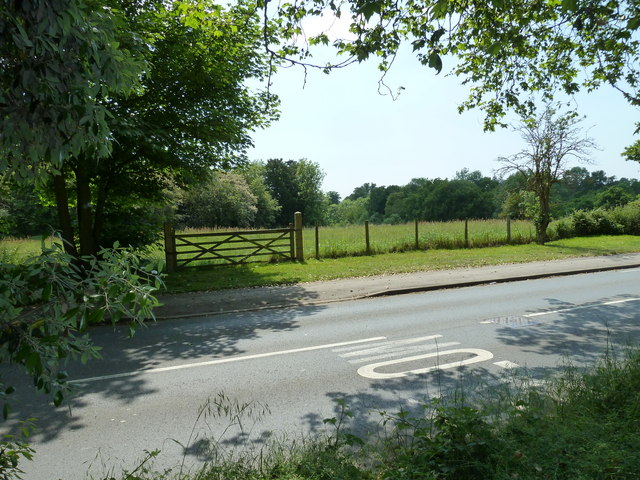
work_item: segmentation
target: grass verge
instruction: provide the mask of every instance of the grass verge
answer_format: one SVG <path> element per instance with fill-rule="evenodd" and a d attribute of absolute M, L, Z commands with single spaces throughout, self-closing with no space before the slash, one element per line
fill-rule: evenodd
<path fill-rule="evenodd" d="M 318 260 L 310 259 L 303 262 L 255 263 L 236 266 L 202 267 L 187 268 L 167 276 L 166 281 L 168 293 L 178 293 L 276 285 L 388 274 L 409 273 L 423 271 L 552 260 L 575 257 L 608 255 L 640 252 L 640 238 L 636 236 L 623 235 L 615 236 L 580 237 L 550 242 L 543 246 L 534 244 L 451 250 L 431 250 Z"/>

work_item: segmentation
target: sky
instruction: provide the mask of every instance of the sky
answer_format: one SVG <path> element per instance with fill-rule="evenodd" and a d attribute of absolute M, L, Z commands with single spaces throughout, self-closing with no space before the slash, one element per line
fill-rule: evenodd
<path fill-rule="evenodd" d="M 326 191 L 337 191 L 343 198 L 363 183 L 373 183 L 379 186 L 405 185 L 413 178 L 451 178 L 462 169 L 477 170 L 490 177 L 499 166 L 497 157 L 513 155 L 526 147 L 519 134 L 509 129 L 499 129 L 494 132 L 483 132 L 483 112 L 475 110 L 459 114 L 456 107 L 467 97 L 468 91 L 455 76 L 446 76 L 446 67 L 439 76 L 433 70 L 423 66 L 410 54 L 406 53 L 398 58 L 386 81 L 394 90 L 401 85 L 405 88 L 396 100 L 378 93 L 380 73 L 375 62 L 355 64 L 327 75 L 317 70 L 309 70 L 305 83 L 304 70 L 300 67 L 280 70 L 273 79 L 272 91 L 281 98 L 281 118 L 266 129 L 253 134 L 254 146 L 248 153 L 250 160 L 266 160 L 272 158 L 295 160 L 304 158 L 317 163 L 326 174 L 322 188 Z M 592 153 L 592 163 L 582 165 L 590 171 L 603 170 L 610 176 L 640 179 L 640 163 L 624 161 L 620 153 L 638 137 L 634 136 L 635 124 L 640 118 L 638 110 L 628 105 L 621 94 L 608 87 L 603 87 L 597 92 L 580 94 L 573 98 L 575 110 L 586 118 L 580 124 L 600 148 Z M 508 121 L 515 123 L 517 119 L 513 117 Z"/>

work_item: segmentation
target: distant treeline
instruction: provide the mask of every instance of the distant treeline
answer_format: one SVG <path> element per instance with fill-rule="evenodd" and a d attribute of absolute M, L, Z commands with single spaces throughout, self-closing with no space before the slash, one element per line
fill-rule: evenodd
<path fill-rule="evenodd" d="M 378 186 L 369 182 L 357 187 L 343 200 L 337 192 L 322 192 L 322 184 L 325 174 L 317 163 L 305 159 L 295 160 L 270 159 L 266 161 L 251 162 L 229 171 L 214 171 L 166 190 L 152 202 L 146 199 L 130 203 L 124 215 L 121 208 L 113 209 L 119 214 L 108 216 L 110 206 L 106 206 L 106 231 L 111 232 L 110 238 L 119 240 L 121 244 L 144 245 L 158 239 L 163 221 L 172 221 L 178 228 L 229 227 L 256 228 L 286 226 L 291 222 L 295 211 L 303 212 L 306 225 L 336 225 L 361 224 L 365 221 L 380 224 L 393 224 L 411 221 L 441 221 L 496 218 L 531 219 L 535 217 L 536 201 L 533 193 L 526 191 L 526 180 L 520 173 L 504 178 L 482 176 L 482 172 L 463 169 L 451 179 L 415 178 L 405 185 Z M 567 171 L 552 190 L 552 214 L 554 218 L 564 217 L 575 211 L 599 208 L 609 209 L 629 203 L 640 196 L 640 180 L 624 178 L 618 179 L 601 171 L 590 172 L 580 166 Z M 50 186 L 19 187 L 4 179 L 0 184 L 0 235 L 20 237 L 50 233 L 58 224 Z"/>
<path fill-rule="evenodd" d="M 414 220 L 427 221 L 445 221 L 465 219 L 480 219 L 499 218 L 509 216 L 514 219 L 533 219 L 537 208 L 536 195 L 526 190 L 526 178 L 521 174 L 514 174 L 505 179 L 483 176 L 481 172 L 464 169 L 456 173 L 453 179 L 438 179 L 417 178 L 402 186 L 379 186 L 367 183 L 354 189 L 353 193 L 340 202 L 333 202 L 328 212 L 327 222 L 341 224 L 360 223 L 366 220 L 376 223 L 401 223 Z M 636 199 L 640 193 L 640 180 L 624 178 L 618 179 L 601 171 L 590 172 L 580 166 L 567 171 L 558 183 L 552 189 L 552 214 L 554 218 L 561 218 L 577 210 L 588 210 L 601 207 L 608 208 L 624 205 Z"/>

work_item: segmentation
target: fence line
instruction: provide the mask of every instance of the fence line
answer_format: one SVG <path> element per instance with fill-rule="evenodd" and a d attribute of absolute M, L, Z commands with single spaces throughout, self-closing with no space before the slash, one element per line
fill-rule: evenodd
<path fill-rule="evenodd" d="M 400 239 L 384 250 L 391 252 L 395 251 L 416 250 L 432 248 L 469 248 L 476 246 L 506 245 L 514 243 L 528 243 L 533 240 L 530 224 L 528 234 L 521 234 L 513 238 L 511 220 L 508 216 L 505 220 L 505 230 L 488 233 L 484 238 L 478 238 L 483 233 L 478 233 L 477 224 L 475 226 L 473 220 L 462 220 L 460 225 L 459 236 L 446 238 L 448 234 L 443 234 L 443 239 L 439 245 L 437 237 L 434 241 L 436 245 L 428 245 L 428 241 L 423 240 L 425 236 L 424 229 L 421 233 L 421 226 L 436 224 L 441 222 L 423 222 L 414 221 L 413 239 L 407 238 L 404 242 Z M 334 249 L 332 253 L 326 254 L 321 254 L 321 228 L 316 224 L 314 229 L 315 239 L 315 258 L 357 255 L 370 255 L 376 253 L 376 225 L 371 225 L 369 221 L 364 221 L 364 244 L 359 248 L 353 244 L 353 241 L 359 242 L 351 238 L 348 251 L 338 252 L 339 242 L 332 238 L 324 242 L 325 249 Z M 390 225 L 385 225 L 384 228 L 394 228 Z M 329 229 L 341 227 L 326 227 Z M 446 224 L 455 222 L 442 222 Z"/>

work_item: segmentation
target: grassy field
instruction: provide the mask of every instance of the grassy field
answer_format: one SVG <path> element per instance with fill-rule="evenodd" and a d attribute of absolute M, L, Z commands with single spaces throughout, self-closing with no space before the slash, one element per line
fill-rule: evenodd
<path fill-rule="evenodd" d="M 377 254 L 403 252 L 413 250 L 475 248 L 513 244 L 524 244 L 532 242 L 535 234 L 533 224 L 527 221 L 511 221 L 509 237 L 506 220 L 473 220 L 465 225 L 465 221 L 441 222 L 420 222 L 417 226 L 417 239 L 415 223 L 395 225 L 370 225 L 368 230 L 369 236 L 369 244 L 367 249 L 365 225 L 318 227 L 316 243 L 316 228 L 303 228 L 304 259 L 335 258 Z M 199 229 L 190 229 L 177 234 L 195 235 L 185 239 L 178 238 L 176 245 L 179 257 L 182 261 L 196 257 L 200 251 L 189 243 L 196 242 L 208 247 L 222 240 L 220 233 L 234 231 L 226 229 L 212 230 Z M 255 245 L 249 242 L 244 242 L 235 237 L 232 242 L 222 247 L 221 253 L 231 256 L 236 260 L 256 249 Z M 279 251 L 289 252 L 289 241 L 285 238 L 271 245 L 280 245 Z M 224 263 L 218 260 L 193 261 L 189 265 Z M 161 259 L 164 253 L 160 247 L 151 252 L 154 258 Z M 257 235 L 263 239 L 278 235 Z M 216 233 L 209 237 L 205 233 Z M 255 260 L 265 260 L 264 256 Z"/>
<path fill-rule="evenodd" d="M 256 263 L 236 266 L 202 267 L 184 269 L 167 276 L 166 283 L 168 290 L 173 293 L 249 287 L 328 280 L 343 278 L 457 268 L 551 260 L 564 258 L 640 252 L 640 238 L 635 236 L 602 236 L 569 239 L 547 243 L 543 246 L 533 244 L 448 250 L 440 249 L 316 260 L 312 258 L 304 262 Z"/>
<path fill-rule="evenodd" d="M 453 221 L 451 222 L 418 222 L 418 245 L 416 249 L 416 231 L 414 223 L 395 225 L 369 225 L 370 246 L 370 253 L 374 254 L 399 252 L 420 249 L 453 249 L 465 247 L 465 221 Z M 351 225 L 347 226 L 319 227 L 319 258 L 334 258 L 366 254 L 366 237 L 364 225 Z M 475 220 L 468 222 L 468 247 L 475 248 L 508 244 L 506 220 Z M 534 225 L 528 221 L 510 221 L 511 239 L 509 243 L 516 244 L 530 243 L 535 237 Z M 314 228 L 305 228 L 303 232 L 305 258 L 311 258 L 316 256 Z"/>
<path fill-rule="evenodd" d="M 413 250 L 402 252 L 320 259 L 310 257 L 304 262 L 253 263 L 235 266 L 199 267 L 183 269 L 166 277 L 167 291 L 173 293 L 226 289 L 316 281 L 355 277 L 434 270 L 550 260 L 573 257 L 605 255 L 640 252 L 640 237 L 625 235 L 613 236 L 581 237 L 550 242 L 543 246 L 531 243 L 527 244 L 479 248 L 441 249 Z M 6 240 L 0 241 L 0 260 L 18 262 L 30 255 L 37 255 L 40 251 L 40 240 Z M 161 250 L 154 250 L 150 256 L 160 261 L 164 256 Z"/>
<path fill-rule="evenodd" d="M 535 239 L 534 225 L 528 221 L 510 221 L 511 238 L 508 242 L 506 220 L 469 220 L 465 239 L 465 221 L 439 222 L 418 222 L 418 243 L 416 247 L 416 227 L 414 223 L 395 225 L 369 225 L 369 253 L 366 248 L 365 225 L 318 227 L 318 247 L 316 251 L 316 229 L 312 227 L 303 229 L 304 258 L 308 259 L 313 258 L 335 258 L 373 254 L 393 253 L 413 250 L 475 248 L 514 244 L 527 244 Z M 0 258 L 18 259 L 39 253 L 41 239 L 14 239 L 8 238 L 0 240 Z M 188 229 L 177 233 L 195 234 L 229 232 L 234 230 L 228 229 Z M 164 245 L 157 245 L 147 254 L 154 260 L 164 260 Z M 237 242 L 238 251 L 229 253 L 243 254 L 243 249 L 251 250 L 251 244 Z M 203 236 L 198 238 L 198 242 L 207 242 L 214 243 L 221 238 Z M 199 262 L 200 264 L 217 263 L 213 262 Z M 47 243 L 51 243 L 52 239 L 46 239 Z M 278 243 L 284 245 L 286 240 Z"/>

